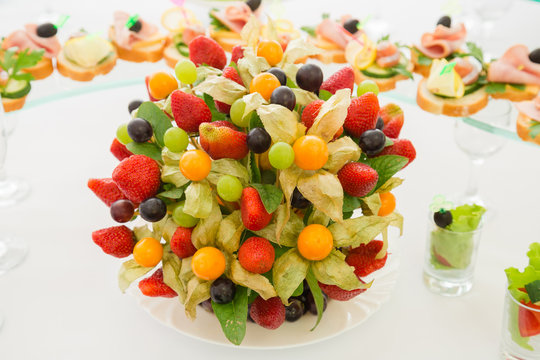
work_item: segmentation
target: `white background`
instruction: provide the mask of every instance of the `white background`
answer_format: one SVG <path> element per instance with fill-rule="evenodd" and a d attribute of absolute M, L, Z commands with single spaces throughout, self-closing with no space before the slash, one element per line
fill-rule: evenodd
<path fill-rule="evenodd" d="M 7 319 L 0 333 L 0 359 L 230 359 L 323 359 L 336 358 L 359 359 L 493 359 L 498 357 L 505 283 L 504 268 L 511 266 L 524 267 L 528 243 L 540 240 L 538 228 L 539 214 L 540 148 L 513 141 L 487 162 L 480 179 L 482 193 L 498 210 L 498 218 L 484 229 L 473 291 L 460 298 L 445 298 L 429 293 L 422 283 L 422 269 L 426 236 L 427 207 L 434 194 L 459 192 L 465 188 L 469 161 L 453 142 L 453 120 L 424 113 L 415 106 L 403 105 L 406 116 L 402 137 L 413 139 L 418 155 L 416 161 L 402 173 L 407 182 L 395 192 L 398 199 L 398 209 L 405 217 L 405 236 L 399 240 L 402 249 L 400 277 L 391 300 L 377 313 L 358 328 L 331 340 L 297 349 L 260 351 L 225 348 L 187 338 L 159 324 L 140 309 L 129 295 L 122 295 L 116 286 L 116 274 L 121 261 L 105 255 L 90 239 L 93 230 L 113 225 L 106 207 L 85 187 L 88 177 L 109 177 L 117 161 L 107 151 L 118 124 L 128 121 L 127 103 L 134 98 L 144 98 L 145 91 L 142 85 L 68 99 L 21 112 L 18 126 L 9 143 L 8 171 L 30 181 L 33 193 L 24 203 L 10 209 L 0 209 L 0 232 L 18 235 L 29 243 L 31 250 L 24 265 L 0 277 L 0 308 Z M 335 17 L 350 11 L 361 18 L 379 6 L 379 11 L 392 25 L 394 38 L 410 43 L 431 28 L 441 14 L 441 1 L 331 1 L 282 1 L 288 16 L 300 25 L 317 24 L 321 12 L 328 11 Z M 107 2 L 87 1 L 50 1 L 51 9 L 72 16 L 64 32 L 84 26 L 91 32 L 100 30 L 104 33 L 115 9 L 124 9 L 158 23 L 160 14 L 171 5 L 167 0 L 131 2 L 116 0 Z M 501 50 L 519 41 L 538 48 L 540 5 L 518 0 L 514 6 L 495 28 L 495 42 Z M 2 0 L 0 4 L 0 34 L 4 35 L 28 22 L 36 21 L 44 6 L 42 2 Z M 151 70 L 166 67 L 163 63 L 148 65 L 120 63 L 109 77 L 98 81 L 144 76 Z M 34 96 L 81 86 L 56 75 L 35 85 Z M 204 4 L 191 2 L 190 6 L 206 21 Z"/>

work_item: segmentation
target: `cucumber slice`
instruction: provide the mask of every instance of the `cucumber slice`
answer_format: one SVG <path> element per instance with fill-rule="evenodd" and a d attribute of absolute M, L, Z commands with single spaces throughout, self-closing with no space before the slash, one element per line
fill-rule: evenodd
<path fill-rule="evenodd" d="M 483 85 L 478 82 L 476 82 L 469 85 L 465 86 L 464 96 L 471 94 L 476 91 L 482 88 L 485 85 Z"/>
<path fill-rule="evenodd" d="M 31 91 L 31 86 L 29 81 L 21 80 L 10 79 L 6 85 L 2 93 L 2 97 L 6 98 L 15 99 L 21 98 L 27 95 Z"/>
<path fill-rule="evenodd" d="M 375 64 L 372 64 L 367 68 L 361 71 L 364 75 L 369 77 L 376 78 L 390 78 L 398 74 L 391 68 L 383 68 Z"/>

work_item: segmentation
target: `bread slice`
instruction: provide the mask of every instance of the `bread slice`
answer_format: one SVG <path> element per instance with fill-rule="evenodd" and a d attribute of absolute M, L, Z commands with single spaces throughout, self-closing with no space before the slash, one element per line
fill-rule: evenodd
<path fill-rule="evenodd" d="M 16 99 L 2 98 L 2 103 L 4 110 L 5 113 L 15 111 L 21 109 L 24 105 L 26 100 L 26 96 Z"/>
<path fill-rule="evenodd" d="M 417 73 L 426 78 L 429 77 L 431 66 L 432 65 L 422 65 L 418 63 L 418 54 L 414 47 L 412 47 L 411 50 L 411 62 L 413 65 L 413 72 Z"/>
<path fill-rule="evenodd" d="M 540 146 L 540 134 L 535 137 L 534 139 L 530 137 L 529 132 L 532 120 L 529 117 L 522 113 L 519 113 L 517 118 L 516 127 L 516 131 L 518 135 L 521 138 L 525 141 L 533 142 L 539 144 Z"/>
<path fill-rule="evenodd" d="M 375 78 L 367 76 L 357 69 L 353 67 L 353 69 L 355 76 L 355 83 L 358 84 L 365 80 L 370 80 L 374 81 L 377 85 L 380 92 L 384 92 L 389 91 L 395 89 L 398 81 L 407 80 L 410 78 L 402 74 L 398 75 L 388 78 Z M 412 71 L 414 66 L 410 61 L 407 67 L 407 71 Z"/>
<path fill-rule="evenodd" d="M 117 58 L 117 54 L 110 55 L 108 59 L 102 63 L 93 68 L 88 68 L 82 67 L 68 60 L 65 56 L 63 50 L 57 55 L 57 68 L 59 73 L 64 76 L 72 79 L 78 81 L 90 81 L 97 75 L 104 75 L 108 73 L 113 69 L 116 64 Z"/>
<path fill-rule="evenodd" d="M 244 41 L 242 40 L 241 35 L 233 31 L 217 30 L 213 27 L 209 27 L 209 33 L 210 37 L 216 41 L 226 52 L 231 52 L 234 47 L 238 45 L 245 45 Z"/>
<path fill-rule="evenodd" d="M 186 59 L 186 57 L 181 54 L 173 43 L 166 48 L 165 49 L 163 53 L 163 57 L 166 63 L 169 67 L 173 68 L 175 67 L 177 62 L 181 60 Z"/>
<path fill-rule="evenodd" d="M 470 94 L 458 99 L 445 98 L 439 97 L 430 92 L 427 87 L 427 79 L 423 78 L 418 85 L 417 96 L 416 100 L 419 107 L 428 112 L 435 114 L 440 114 L 455 117 L 462 117 L 471 115 L 483 109 L 488 103 L 488 96 L 484 88 L 482 88 Z"/>
<path fill-rule="evenodd" d="M 161 35 L 156 35 L 155 39 L 151 39 L 147 41 L 142 41 L 138 43 L 134 43 L 131 49 L 127 49 L 119 46 L 114 40 L 114 29 L 112 26 L 109 31 L 109 38 L 111 42 L 116 49 L 119 58 L 127 61 L 136 62 L 156 62 L 162 59 L 164 50 L 168 42 L 166 37 Z"/>
<path fill-rule="evenodd" d="M 509 100 L 513 102 L 518 102 L 531 100 L 535 98 L 540 91 L 540 86 L 534 85 L 526 85 L 525 90 L 520 90 L 508 84 L 507 84 L 504 92 L 500 92 L 489 94 L 492 98 L 499 99 L 505 99 Z"/>
<path fill-rule="evenodd" d="M 22 72 L 32 74 L 35 80 L 39 80 L 47 78 L 49 76 L 53 73 L 54 69 L 52 61 L 50 58 L 43 57 L 35 66 L 28 68 L 22 69 Z"/>
<path fill-rule="evenodd" d="M 325 64 L 340 63 L 338 64 L 347 63 L 347 61 L 345 57 L 345 53 L 344 51 L 340 49 L 335 49 L 337 50 L 325 50 L 320 54 L 314 56 L 314 58 L 320 61 Z"/>

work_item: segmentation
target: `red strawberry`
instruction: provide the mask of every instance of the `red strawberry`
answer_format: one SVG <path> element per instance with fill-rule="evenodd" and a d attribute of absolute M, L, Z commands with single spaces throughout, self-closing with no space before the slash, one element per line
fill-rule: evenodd
<path fill-rule="evenodd" d="M 250 237 L 243 243 L 238 252 L 238 259 L 243 268 L 253 273 L 262 274 L 271 270 L 275 257 L 275 251 L 272 245 L 267 239 L 260 237 Z"/>
<path fill-rule="evenodd" d="M 153 273 L 151 277 L 141 280 L 138 285 L 143 295 L 151 297 L 161 297 L 172 298 L 178 296 L 174 290 L 164 283 L 163 278 L 163 272 L 162 267 Z"/>
<path fill-rule="evenodd" d="M 174 233 L 170 241 L 170 246 L 172 251 L 180 258 L 187 258 L 195 254 L 197 250 L 192 243 L 191 238 L 193 228 L 178 227 Z"/>
<path fill-rule="evenodd" d="M 146 199 L 155 195 L 161 184 L 161 173 L 157 162 L 147 156 L 141 155 L 134 155 L 125 159 L 114 169 L 112 177 L 118 187 L 128 199 L 134 202 L 139 203 Z"/>
<path fill-rule="evenodd" d="M 242 219 L 244 225 L 248 230 L 255 231 L 259 231 L 268 225 L 272 219 L 272 215 L 267 212 L 262 202 L 259 194 L 257 190 L 250 187 L 248 187 L 243 189 L 240 206 Z"/>
<path fill-rule="evenodd" d="M 341 69 L 328 78 L 327 80 L 323 82 L 320 88 L 321 90 L 325 90 L 333 94 L 338 90 L 348 88 L 352 91 L 354 86 L 354 82 L 355 78 L 353 68 L 348 66 Z"/>
<path fill-rule="evenodd" d="M 105 253 L 119 258 L 123 258 L 131 255 L 136 241 L 131 230 L 125 226 L 116 226 L 94 231 L 92 234 L 92 238 L 95 244 L 99 245 Z"/>
<path fill-rule="evenodd" d="M 127 148 L 127 147 L 115 138 L 114 139 L 110 147 L 111 152 L 117 159 L 121 161 L 124 159 L 133 155 Z"/>
<path fill-rule="evenodd" d="M 235 68 L 229 66 L 224 69 L 223 74 L 224 77 L 234 81 L 243 86 L 243 82 Z M 218 111 L 222 113 L 229 114 L 230 112 L 231 105 L 219 101 L 215 101 L 215 104 Z"/>
<path fill-rule="evenodd" d="M 344 191 L 352 196 L 359 197 L 364 197 L 374 188 L 378 180 L 378 175 L 376 171 L 368 165 L 355 162 L 344 165 L 337 174 Z"/>
<path fill-rule="evenodd" d="M 204 123 L 199 126 L 200 140 L 200 144 L 205 151 L 209 154 L 211 158 L 215 160 L 223 158 L 230 158 L 239 160 L 245 157 L 248 153 L 247 140 L 247 136 L 245 133 L 238 131 L 234 125 L 226 121 L 218 121 L 210 123 Z"/>
<path fill-rule="evenodd" d="M 402 168 L 406 168 L 416 157 L 416 151 L 413 145 L 410 140 L 404 139 L 390 139 L 395 143 L 392 145 L 384 148 L 377 156 L 390 155 L 397 155 L 405 157 L 409 159 L 408 163 Z"/>
<path fill-rule="evenodd" d="M 367 130 L 375 129 L 379 111 L 379 105 L 377 96 L 372 92 L 368 92 L 357 98 L 353 98 L 349 107 L 347 116 L 344 123 L 345 130 L 355 137 L 359 137 Z"/>
<path fill-rule="evenodd" d="M 382 248 L 384 243 L 378 240 L 373 240 L 367 244 L 362 244 L 358 247 L 351 250 L 346 258 L 346 263 L 355 268 L 355 274 L 360 277 L 366 276 L 377 270 L 381 269 L 385 265 L 388 254 L 386 254 L 382 259 L 375 259 L 376 256 Z"/>
<path fill-rule="evenodd" d="M 118 187 L 112 178 L 106 178 L 102 179 L 89 179 L 87 185 L 89 189 L 93 191 L 98 198 L 103 201 L 106 205 L 110 207 L 112 203 L 116 201 L 121 199 L 125 199 L 126 197 Z"/>
<path fill-rule="evenodd" d="M 234 46 L 231 52 L 232 57 L 231 58 L 231 62 L 239 63 L 238 62 L 238 60 L 244 57 L 244 50 L 242 46 L 241 45 L 237 45 L 235 46 Z"/>
<path fill-rule="evenodd" d="M 362 289 L 350 290 L 351 291 L 344 290 L 339 287 L 335 285 L 330 285 L 319 282 L 319 286 L 326 295 L 332 299 L 340 301 L 347 301 L 366 291 L 366 289 Z M 365 282 L 358 277 L 363 284 Z"/>
<path fill-rule="evenodd" d="M 249 314 L 255 323 L 256 323 L 262 327 L 273 330 L 278 328 L 285 322 L 285 308 L 279 297 L 275 297 L 265 300 L 262 297 L 258 296 L 251 305 L 250 313 Z"/>
<path fill-rule="evenodd" d="M 194 62 L 196 66 L 207 65 L 221 70 L 225 67 L 227 60 L 225 52 L 221 46 L 214 40 L 201 34 L 191 41 L 189 45 L 189 50 L 190 60 Z"/>
<path fill-rule="evenodd" d="M 199 98 L 195 95 L 189 94 L 179 90 L 175 90 L 171 95 L 171 109 L 177 125 L 187 132 L 197 132 L 201 123 L 212 121 L 212 115 L 210 110 L 203 99 Z"/>
<path fill-rule="evenodd" d="M 404 122 L 404 115 L 402 109 L 396 104 L 391 103 L 382 107 L 379 111 L 379 116 L 383 119 L 384 125 L 383 131 L 386 136 L 392 138 L 398 138 L 402 127 Z"/>
<path fill-rule="evenodd" d="M 148 95 L 150 100 L 154 102 L 159 100 L 155 98 L 150 94 L 149 86 L 148 86 L 150 75 L 149 75 L 145 77 L 145 83 Z"/>
<path fill-rule="evenodd" d="M 302 112 L 301 121 L 306 128 L 306 131 L 310 129 L 319 113 L 322 106 L 325 102 L 322 100 L 316 100 L 307 105 Z M 342 135 L 343 131 L 343 127 L 341 127 L 336 133 L 333 139 L 334 140 L 338 138 Z"/>

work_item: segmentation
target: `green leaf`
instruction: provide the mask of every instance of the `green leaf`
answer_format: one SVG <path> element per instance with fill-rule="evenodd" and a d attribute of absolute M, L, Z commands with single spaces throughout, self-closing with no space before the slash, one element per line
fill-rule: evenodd
<path fill-rule="evenodd" d="M 486 86 L 485 90 L 487 94 L 504 93 L 506 90 L 506 84 L 504 83 L 493 82 L 489 82 Z"/>
<path fill-rule="evenodd" d="M 333 94 L 326 90 L 320 90 L 319 93 L 319 98 L 322 100 L 326 101 L 332 97 L 333 95 Z"/>
<path fill-rule="evenodd" d="M 141 143 L 131 142 L 126 145 L 126 148 L 134 154 L 140 155 L 144 155 L 153 159 L 158 162 L 162 162 L 161 151 L 160 147 L 153 143 Z"/>
<path fill-rule="evenodd" d="M 254 152 L 250 152 L 248 160 L 249 166 L 250 179 L 252 183 L 260 183 L 261 181 L 261 174 L 259 168 L 256 163 L 255 156 Z"/>
<path fill-rule="evenodd" d="M 375 170 L 377 171 L 379 177 L 376 185 L 369 195 L 373 194 L 376 190 L 384 184 L 408 163 L 409 159 L 405 157 L 394 155 L 386 155 L 373 158 L 368 158 L 365 162 Z"/>
<path fill-rule="evenodd" d="M 297 88 L 298 88 L 298 87 L 294 81 L 287 77 L 287 81 L 286 86 L 292 89 Z"/>
<path fill-rule="evenodd" d="M 210 20 L 211 18 L 210 24 L 214 29 L 216 31 L 230 31 L 230 29 L 214 16 L 212 12 L 214 11 L 218 11 L 218 9 L 212 9 L 212 10 L 209 14 Z"/>
<path fill-rule="evenodd" d="M 413 76 L 411 72 L 407 69 L 405 65 L 401 64 L 395 65 L 397 66 L 392 67 L 392 70 L 401 75 L 405 76 L 410 79 L 413 79 Z"/>
<path fill-rule="evenodd" d="M 323 313 L 324 301 L 323 295 L 321 290 L 310 266 L 306 275 L 306 280 L 310 288 L 310 290 L 313 296 L 317 311 L 318 317 L 317 315 L 317 320 L 314 326 L 311 330 L 312 332 L 317 327 L 320 322 L 322 318 Z"/>
<path fill-rule="evenodd" d="M 412 51 L 414 51 L 417 55 L 417 63 L 421 65 L 430 66 L 432 63 L 432 59 L 424 55 L 421 51 L 414 47 L 413 47 Z"/>
<path fill-rule="evenodd" d="M 273 185 L 265 184 L 260 184 L 254 183 L 249 185 L 257 190 L 265 208 L 268 213 L 271 214 L 276 210 L 281 203 L 283 199 L 283 193 L 280 188 Z"/>
<path fill-rule="evenodd" d="M 477 205 L 462 205 L 451 210 L 452 216 L 452 223 L 446 228 L 452 232 L 468 232 L 476 230 L 479 224 L 486 209 L 481 206 Z"/>
<path fill-rule="evenodd" d="M 301 26 L 303 27 L 299 28 L 308 34 L 312 37 L 316 37 L 316 34 L 315 27 L 305 26 Z"/>
<path fill-rule="evenodd" d="M 539 134 L 540 136 L 540 122 L 534 121 L 532 121 L 532 125 L 529 128 L 529 136 L 533 139 L 535 139 Z"/>
<path fill-rule="evenodd" d="M 179 199 L 183 196 L 184 192 L 184 189 L 182 188 L 174 188 L 174 189 L 162 192 L 156 195 L 156 196 L 164 198 L 173 199 Z"/>
<path fill-rule="evenodd" d="M 484 64 L 484 57 L 482 49 L 472 42 L 467 42 L 466 44 L 469 51 L 469 54 L 475 58 L 482 64 Z"/>
<path fill-rule="evenodd" d="M 154 136 L 158 145 L 163 148 L 164 144 L 164 135 L 167 130 L 172 127 L 171 119 L 155 104 L 152 102 L 148 101 L 142 103 L 138 109 L 137 116 L 148 121 L 152 126 L 154 132 Z"/>
<path fill-rule="evenodd" d="M 348 195 L 350 194 L 344 193 L 343 202 L 343 212 L 351 212 L 361 207 L 361 202 L 359 198 Z"/>
<path fill-rule="evenodd" d="M 125 292 L 132 282 L 139 278 L 143 276 L 153 269 L 153 267 L 143 267 L 138 264 L 135 260 L 128 260 L 122 264 L 118 274 L 118 285 L 121 291 Z"/>
<path fill-rule="evenodd" d="M 216 107 L 214 100 L 212 96 L 206 93 L 203 94 L 203 99 L 206 104 L 209 108 L 211 112 L 212 116 L 212 121 L 226 120 L 227 118 L 226 114 L 219 112 Z"/>
<path fill-rule="evenodd" d="M 273 282 L 276 292 L 284 304 L 288 303 L 288 300 L 302 283 L 305 278 L 309 268 L 309 262 L 301 256 L 296 248 L 292 248 L 276 260 L 273 266 L 272 272 Z"/>
<path fill-rule="evenodd" d="M 246 326 L 248 307 L 248 300 L 247 289 L 241 286 L 237 286 L 234 299 L 230 303 L 224 304 L 218 304 L 212 301 L 212 307 L 225 335 L 230 342 L 236 345 L 240 345 L 246 333 Z"/>
<path fill-rule="evenodd" d="M 516 84 L 510 83 L 507 85 L 511 86 L 511 87 L 521 91 L 525 91 L 526 87 L 526 85 L 524 84 Z"/>
<path fill-rule="evenodd" d="M 251 129 L 256 128 L 258 127 L 263 128 L 264 126 L 259 116 L 256 111 L 253 111 L 250 119 L 250 123 L 249 128 Z"/>

